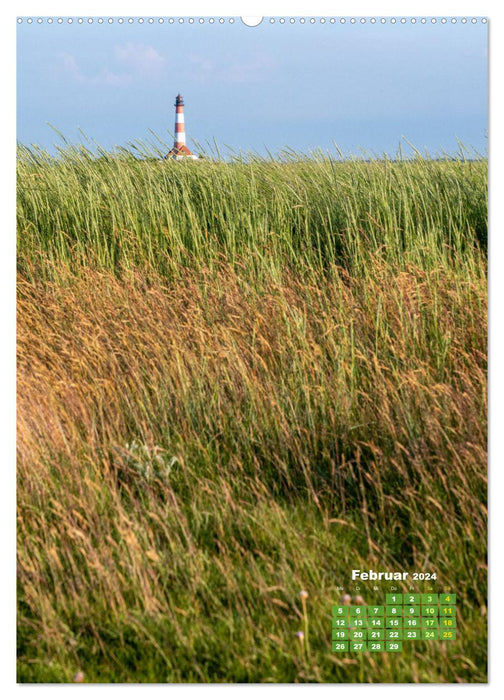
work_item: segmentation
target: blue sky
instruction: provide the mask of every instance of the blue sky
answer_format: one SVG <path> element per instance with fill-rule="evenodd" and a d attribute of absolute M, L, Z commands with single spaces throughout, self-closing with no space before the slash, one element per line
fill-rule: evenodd
<path fill-rule="evenodd" d="M 441 151 L 456 152 L 458 138 L 469 147 L 486 153 L 487 105 L 487 25 L 466 23 L 390 24 L 311 23 L 282 24 L 265 20 L 258 27 L 248 28 L 237 18 L 234 24 L 138 24 L 50 24 L 22 23 L 17 29 L 17 140 L 51 148 L 59 139 L 46 123 L 54 124 L 70 141 L 82 140 L 78 127 L 105 148 L 150 137 L 149 128 L 170 144 L 174 118 L 174 97 L 179 91 L 184 95 L 189 146 L 192 138 L 203 144 L 216 140 L 219 145 L 263 153 L 265 148 L 275 152 L 286 146 L 302 151 L 332 148 L 333 141 L 346 153 L 395 153 L 403 137 L 434 155 Z"/>

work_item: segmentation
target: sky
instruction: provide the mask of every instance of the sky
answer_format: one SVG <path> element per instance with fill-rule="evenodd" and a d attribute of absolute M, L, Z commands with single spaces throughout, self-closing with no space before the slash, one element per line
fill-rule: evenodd
<path fill-rule="evenodd" d="M 62 141 L 50 123 L 72 142 L 85 141 L 84 135 L 107 149 L 152 137 L 150 129 L 170 146 L 173 140 L 175 95 L 183 93 L 189 147 L 195 141 L 207 148 L 215 140 L 224 153 L 227 149 L 277 152 L 286 146 L 304 152 L 316 149 L 334 149 L 334 143 L 346 154 L 396 155 L 400 141 L 408 151 L 407 141 L 432 155 L 457 152 L 458 141 L 482 154 L 487 152 L 487 23 L 438 22 L 394 24 L 337 22 L 294 23 L 264 20 L 258 27 L 246 27 L 238 16 L 234 22 L 194 24 L 176 22 L 129 24 L 127 15 L 124 22 L 83 24 L 22 22 L 17 28 L 17 141 L 50 149 Z"/>

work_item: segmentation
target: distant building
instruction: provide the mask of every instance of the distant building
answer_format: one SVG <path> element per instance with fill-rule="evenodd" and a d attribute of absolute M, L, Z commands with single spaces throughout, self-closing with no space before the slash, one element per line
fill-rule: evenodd
<path fill-rule="evenodd" d="M 184 103 L 182 95 L 178 94 L 176 98 L 175 107 L 175 137 L 174 146 L 166 157 L 177 160 L 192 159 L 198 159 L 198 155 L 193 155 L 186 145 L 185 125 L 184 114 Z"/>

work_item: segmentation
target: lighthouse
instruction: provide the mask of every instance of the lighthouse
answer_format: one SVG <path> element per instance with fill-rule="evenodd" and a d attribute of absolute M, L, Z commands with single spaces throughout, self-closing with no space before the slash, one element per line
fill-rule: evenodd
<path fill-rule="evenodd" d="M 176 96 L 175 109 L 175 138 L 174 145 L 167 157 L 177 160 L 192 159 L 198 159 L 198 156 L 192 154 L 186 145 L 184 110 L 184 103 L 182 95 L 180 93 Z"/>

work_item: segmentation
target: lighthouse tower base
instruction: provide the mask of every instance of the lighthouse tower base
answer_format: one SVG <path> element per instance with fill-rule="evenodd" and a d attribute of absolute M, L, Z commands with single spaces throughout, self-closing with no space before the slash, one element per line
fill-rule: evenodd
<path fill-rule="evenodd" d="M 191 159 L 196 160 L 200 158 L 196 155 L 192 154 L 192 153 L 183 143 L 182 145 L 174 146 L 165 158 L 169 159 L 182 160 Z"/>

